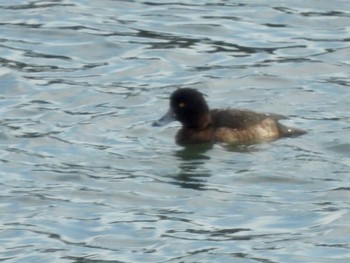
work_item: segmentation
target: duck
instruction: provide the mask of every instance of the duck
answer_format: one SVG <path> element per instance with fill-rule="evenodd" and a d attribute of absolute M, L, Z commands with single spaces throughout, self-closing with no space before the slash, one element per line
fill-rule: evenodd
<path fill-rule="evenodd" d="M 303 135 L 307 133 L 306 131 L 298 128 L 289 127 L 282 124 L 279 121 L 287 118 L 281 114 L 263 113 L 242 109 L 210 109 L 204 97 L 204 94 L 193 88 L 180 88 L 171 93 L 169 109 L 164 116 L 153 123 L 153 126 L 163 126 L 173 121 L 179 121 L 182 125 L 181 129 L 177 132 L 175 139 L 178 145 L 183 146 L 202 144 L 226 143 L 231 145 L 252 144 L 270 141 L 285 137 L 295 137 Z"/>

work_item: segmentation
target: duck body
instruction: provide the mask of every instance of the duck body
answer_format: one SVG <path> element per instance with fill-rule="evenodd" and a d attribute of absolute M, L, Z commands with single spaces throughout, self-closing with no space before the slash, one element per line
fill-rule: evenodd
<path fill-rule="evenodd" d="M 176 133 L 176 143 L 183 146 L 204 143 L 216 143 L 218 142 L 232 144 L 250 144 L 273 140 L 284 137 L 293 137 L 302 135 L 307 132 L 300 129 L 288 127 L 281 124 L 279 120 L 287 118 L 282 115 L 276 114 L 260 113 L 248 110 L 230 109 L 218 109 L 210 110 L 202 94 L 198 90 L 187 88 L 183 88 L 175 91 L 170 98 L 170 107 L 168 112 L 160 119 L 154 123 L 154 126 L 161 126 L 171 121 L 176 120 L 181 122 L 182 128 Z"/>

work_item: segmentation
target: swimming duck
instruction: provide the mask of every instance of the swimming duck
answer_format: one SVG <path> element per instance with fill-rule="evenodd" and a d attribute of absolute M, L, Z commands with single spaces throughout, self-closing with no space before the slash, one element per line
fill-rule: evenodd
<path fill-rule="evenodd" d="M 302 135 L 308 132 L 303 130 L 282 125 L 279 120 L 287 118 L 283 115 L 266 113 L 260 113 L 248 110 L 232 109 L 216 109 L 210 110 L 204 98 L 203 94 L 195 89 L 189 88 L 180 88 L 173 92 L 170 98 L 170 106 L 168 112 L 161 118 L 157 121 L 153 123 L 153 126 L 162 126 L 167 124 L 172 121 L 178 121 L 182 124 L 182 128 L 176 133 L 176 144 L 183 146 L 204 143 L 215 143 L 219 142 L 231 144 L 250 144 L 273 140 L 284 137 L 294 137 Z"/>

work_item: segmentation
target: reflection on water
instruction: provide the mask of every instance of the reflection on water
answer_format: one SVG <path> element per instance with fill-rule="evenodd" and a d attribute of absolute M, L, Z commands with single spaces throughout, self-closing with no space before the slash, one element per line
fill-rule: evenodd
<path fill-rule="evenodd" d="M 210 145 L 195 145 L 195 146 L 184 148 L 175 152 L 174 155 L 179 161 L 179 171 L 174 177 L 175 181 L 174 184 L 178 185 L 185 188 L 189 188 L 197 190 L 205 190 L 205 178 L 210 176 L 211 174 L 210 170 L 205 169 L 204 166 L 206 162 L 210 161 L 210 157 L 204 154 L 213 147 Z"/>
<path fill-rule="evenodd" d="M 185 188 L 189 188 L 197 190 L 207 190 L 206 177 L 215 176 L 215 175 L 211 169 L 206 168 L 206 164 L 211 162 L 211 157 L 207 154 L 213 147 L 213 145 L 208 145 L 204 144 L 202 145 L 194 145 L 186 147 L 175 151 L 174 156 L 179 162 L 178 169 L 179 167 L 179 172 L 173 177 L 176 181 L 172 183 L 180 186 Z M 260 145 L 233 145 L 223 144 L 219 146 L 219 148 L 236 153 L 248 154 L 253 153 L 259 150 Z"/>
<path fill-rule="evenodd" d="M 0 2 L 0 64 L 1 91 L 0 96 L 0 135 L 1 245 L 0 260 L 7 262 L 295 262 L 346 262 L 350 259 L 349 236 L 349 121 L 349 40 L 350 6 L 347 0 L 242 2 L 218 1 L 145 2 L 137 1 L 5 1 Z M 261 112 L 272 112 L 294 117 L 284 121 L 287 125 L 305 128 L 309 133 L 302 137 L 249 146 L 216 145 L 212 147 L 179 148 L 173 141 L 178 125 L 155 129 L 150 125 L 167 108 L 169 94 L 179 86 L 195 88 L 208 95 L 210 108 L 229 107 L 246 108 Z"/>

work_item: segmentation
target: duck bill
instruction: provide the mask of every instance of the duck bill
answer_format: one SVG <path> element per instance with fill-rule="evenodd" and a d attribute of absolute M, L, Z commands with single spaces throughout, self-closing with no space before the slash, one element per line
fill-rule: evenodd
<path fill-rule="evenodd" d="M 176 120 L 174 112 L 173 113 L 172 109 L 169 109 L 167 113 L 162 117 L 158 120 L 153 123 L 153 126 L 164 126 L 169 123 Z"/>

